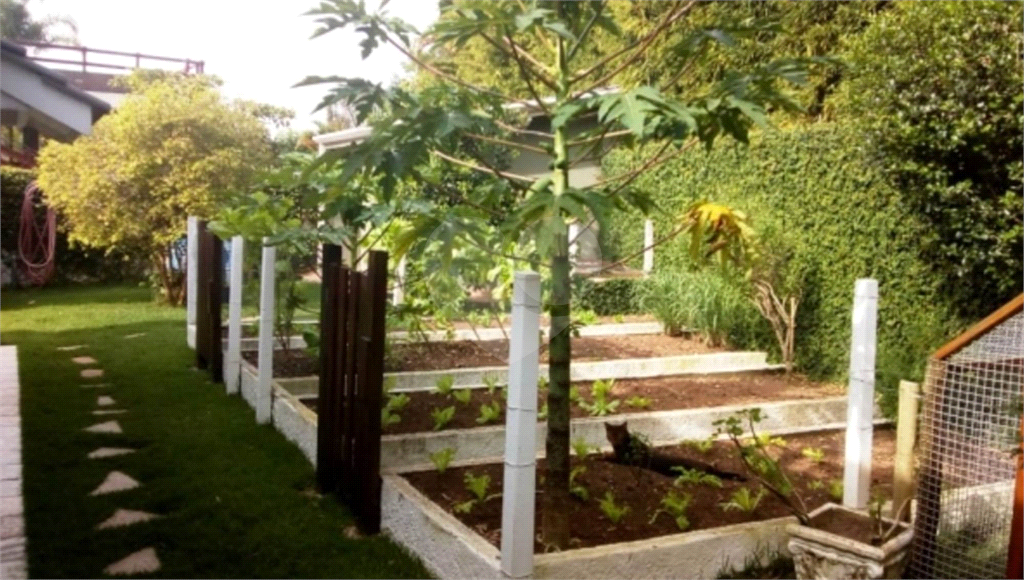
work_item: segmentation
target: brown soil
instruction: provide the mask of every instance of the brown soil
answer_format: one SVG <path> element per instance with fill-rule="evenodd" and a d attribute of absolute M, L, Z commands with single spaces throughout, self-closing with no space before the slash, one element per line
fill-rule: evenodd
<path fill-rule="evenodd" d="M 584 465 L 587 469 L 574 480 L 588 490 L 589 499 L 585 501 L 575 498 L 567 507 L 571 524 L 572 547 L 586 547 L 651 538 L 680 532 L 673 518 L 659 512 L 661 499 L 670 491 L 690 494 L 692 499 L 686 514 L 690 524 L 686 531 L 704 529 L 790 515 L 782 501 L 767 492 L 754 511 L 723 510 L 720 504 L 729 500 L 733 492 L 744 486 L 754 492 L 759 488 L 753 480 L 745 482 L 722 481 L 722 488 L 705 485 L 686 485 L 676 487 L 672 478 L 650 471 L 613 463 L 603 456 L 593 455 L 586 459 L 573 458 L 573 466 Z M 802 434 L 787 437 L 785 446 L 775 452 L 791 477 L 794 487 L 805 502 L 808 512 L 833 499 L 829 493 L 830 482 L 842 479 L 844 432 L 838 431 Z M 443 475 L 431 470 L 404 475 L 414 486 L 447 511 L 452 511 L 452 506 L 473 498 L 464 483 L 465 473 L 490 476 L 489 495 L 502 492 L 502 464 L 489 464 L 448 469 Z M 887 497 L 891 494 L 892 462 L 894 432 L 889 429 L 875 429 L 872 490 Z M 500 546 L 501 499 L 496 497 L 475 506 L 469 514 L 453 513 L 456 517 L 496 546 Z M 667 453 L 711 463 L 721 469 L 742 472 L 743 466 L 730 442 L 717 442 L 707 454 L 687 445 L 660 448 Z M 613 524 L 598 506 L 608 492 L 612 493 L 616 506 L 628 506 L 629 511 L 619 524 Z M 801 454 L 801 450 L 809 447 L 823 449 L 826 458 L 819 464 Z M 544 462 L 539 461 L 537 514 L 539 519 Z M 537 552 L 544 552 L 539 542 L 535 547 Z"/>
<path fill-rule="evenodd" d="M 873 544 L 872 519 L 862 514 L 856 514 L 841 510 L 830 510 L 811 519 L 811 524 L 814 528 L 867 544 Z"/>
<path fill-rule="evenodd" d="M 625 413 L 695 408 L 799 399 L 812 399 L 843 395 L 844 389 L 840 386 L 814 382 L 800 375 L 776 373 L 732 373 L 641 379 L 623 379 L 615 381 L 610 397 L 621 401 L 612 419 Z M 480 406 L 502 400 L 500 389 L 489 395 L 485 389 L 473 389 L 469 403 L 458 403 L 453 397 L 427 392 L 406 393 L 411 401 L 399 413 L 401 421 L 384 429 L 387 434 L 410 433 L 434 430 L 434 422 L 430 415 L 431 410 L 452 406 L 456 407 L 455 415 L 445 429 L 471 428 L 481 426 L 475 421 L 480 415 Z M 582 400 L 591 403 L 592 382 L 577 383 Z M 645 397 L 651 400 L 650 406 L 643 408 L 630 407 L 625 401 L 633 397 Z M 578 418 L 590 415 L 576 403 L 571 406 L 572 416 Z M 504 425 L 504 408 L 501 416 L 489 425 Z M 305 403 L 315 410 L 315 399 Z M 544 403 L 543 397 L 539 402 L 539 409 Z"/>
<path fill-rule="evenodd" d="M 507 365 L 508 344 L 506 340 L 491 341 L 460 341 L 393 344 L 385 362 L 387 372 L 455 369 L 493 366 Z M 707 353 L 719 350 L 707 346 L 697 339 L 656 335 L 642 335 L 574 338 L 572 342 L 573 361 L 578 362 Z M 274 374 L 278 377 L 297 377 L 317 374 L 317 361 L 303 349 L 292 349 L 286 354 L 282 351 L 275 351 Z M 242 354 L 254 366 L 258 363 L 256 353 L 251 351 Z M 540 356 L 541 362 L 547 362 L 547 349 L 543 344 Z"/>

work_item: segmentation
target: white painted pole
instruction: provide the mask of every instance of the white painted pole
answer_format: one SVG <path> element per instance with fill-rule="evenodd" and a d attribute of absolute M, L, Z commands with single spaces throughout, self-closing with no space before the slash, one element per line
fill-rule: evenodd
<path fill-rule="evenodd" d="M 573 222 L 568 225 L 568 239 L 571 241 L 569 249 L 569 258 L 574 265 L 578 260 L 579 246 L 579 241 L 581 229 L 580 223 L 578 222 Z"/>
<path fill-rule="evenodd" d="M 231 243 L 229 293 L 228 353 L 224 375 L 227 393 L 232 394 L 237 393 L 239 388 L 241 356 L 240 352 L 241 340 L 241 318 L 244 252 L 244 242 L 242 236 L 233 236 Z"/>
<path fill-rule="evenodd" d="M 515 273 L 513 292 L 509 363 L 509 377 L 506 420 L 505 456 L 502 515 L 501 568 L 505 575 L 516 579 L 532 575 L 535 520 L 537 386 L 539 367 L 540 277 L 537 272 L 521 271 Z"/>
<path fill-rule="evenodd" d="M 644 239 L 643 246 L 644 250 L 643 255 L 643 269 L 644 273 L 650 273 L 653 271 L 654 263 L 654 248 L 652 247 L 654 243 L 654 225 L 652 220 L 646 220 L 644 226 Z"/>
<path fill-rule="evenodd" d="M 845 446 L 844 481 L 844 506 L 863 509 L 869 503 L 873 426 L 874 394 L 878 289 L 877 281 L 873 279 L 857 279 L 856 284 L 852 320 L 852 336 L 848 396 L 847 423 Z"/>
<path fill-rule="evenodd" d="M 392 303 L 397 306 L 403 304 L 404 300 L 404 286 L 406 279 L 406 257 L 404 254 L 397 264 L 393 289 L 392 294 Z"/>
<path fill-rule="evenodd" d="M 268 238 L 264 238 L 263 243 L 260 288 L 260 313 L 258 348 L 258 383 L 255 408 L 257 424 L 269 423 L 271 417 L 271 395 L 273 372 L 273 337 L 275 316 L 274 305 L 276 247 L 267 245 Z"/>
<path fill-rule="evenodd" d="M 190 215 L 187 219 L 187 239 L 186 272 L 187 342 L 190 348 L 195 348 L 198 281 L 198 218 Z"/>

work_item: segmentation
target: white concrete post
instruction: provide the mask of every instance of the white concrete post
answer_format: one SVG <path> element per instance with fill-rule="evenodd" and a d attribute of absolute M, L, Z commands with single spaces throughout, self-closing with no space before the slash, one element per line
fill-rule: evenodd
<path fill-rule="evenodd" d="M 264 238 L 263 243 L 260 288 L 260 311 L 258 347 L 258 381 L 255 410 L 257 423 L 268 423 L 271 418 L 271 400 L 273 369 L 273 356 L 274 352 L 273 337 L 275 317 L 274 306 L 276 247 L 267 245 L 268 238 Z"/>
<path fill-rule="evenodd" d="M 515 273 L 513 292 L 509 363 L 509 377 L 506 420 L 505 456 L 502 515 L 501 568 L 506 576 L 517 578 L 530 576 L 533 571 L 533 553 L 535 522 L 537 387 L 539 367 L 540 279 L 537 272 L 521 271 Z"/>
<path fill-rule="evenodd" d="M 190 215 L 187 219 L 187 239 L 186 272 L 187 342 L 190 348 L 195 349 L 198 281 L 198 218 Z"/>
<path fill-rule="evenodd" d="M 652 272 L 654 265 L 654 248 L 652 247 L 654 243 L 654 225 L 652 220 L 646 220 L 644 225 L 643 258 L 643 271 L 648 274 Z"/>
<path fill-rule="evenodd" d="M 406 281 L 406 257 L 404 254 L 400 259 L 396 267 L 394 283 L 392 294 L 392 303 L 397 306 L 403 304 L 404 300 L 404 285 Z"/>
<path fill-rule="evenodd" d="M 875 279 L 857 279 L 856 284 L 852 320 L 852 338 L 849 379 L 846 439 L 845 443 L 844 486 L 843 504 L 848 507 L 865 508 L 870 500 L 869 492 L 872 452 L 876 340 L 878 285 Z"/>
<path fill-rule="evenodd" d="M 568 224 L 568 239 L 570 240 L 569 255 L 570 260 L 574 265 L 578 257 L 579 249 L 579 241 L 581 230 L 580 222 L 576 221 Z"/>
<path fill-rule="evenodd" d="M 241 355 L 240 351 L 241 341 L 241 318 L 244 252 L 244 242 L 242 236 L 233 236 L 231 243 L 229 293 L 228 351 L 224 375 L 227 393 L 232 394 L 239 392 Z"/>

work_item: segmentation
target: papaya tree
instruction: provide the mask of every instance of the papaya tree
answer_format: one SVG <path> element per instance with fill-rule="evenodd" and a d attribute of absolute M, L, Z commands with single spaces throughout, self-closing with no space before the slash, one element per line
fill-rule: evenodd
<path fill-rule="evenodd" d="M 430 181 L 433 174 L 422 169 L 439 160 L 478 172 L 488 178 L 444 203 L 421 203 L 406 235 L 409 245 L 422 238 L 463 239 L 482 244 L 483 224 L 498 225 L 511 241 L 532 245 L 550 271 L 550 286 L 543 301 L 551 319 L 546 457 L 547 469 L 543 493 L 541 531 L 544 543 L 555 548 L 568 547 L 570 528 L 568 523 L 570 424 L 570 220 L 605 222 L 617 210 L 634 207 L 646 212 L 658 210 L 654 200 L 634 192 L 630 186 L 636 177 L 698 143 L 708 147 L 722 136 L 745 142 L 752 125 L 766 125 L 769 109 L 794 106 L 781 87 L 783 82 L 799 83 L 804 79 L 805 61 L 774 61 L 747 72 L 725 72 L 710 89 L 682 98 L 673 89 L 690 67 L 700 67 L 702 54 L 713 44 L 731 45 L 733 35 L 750 33 L 756 22 L 721 28 L 701 28 L 669 41 L 682 66 L 663 84 L 616 84 L 625 72 L 642 62 L 650 45 L 695 8 L 697 1 L 676 3 L 646 30 L 635 31 L 614 51 L 594 57 L 597 36 L 622 35 L 606 2 L 474 1 L 443 2 L 439 20 L 422 33 L 385 10 L 368 11 L 360 0 L 325 0 L 308 13 L 319 23 L 313 37 L 348 28 L 360 36 L 363 58 L 384 45 L 403 54 L 431 80 L 389 87 L 362 79 L 336 76 L 308 78 L 299 84 L 332 84 L 320 107 L 343 103 L 355 110 L 358 123 L 371 125 L 372 133 L 360 144 L 324 155 L 321 162 L 343 166 L 342 180 L 365 172 L 374 176 L 386 200 L 403 180 Z M 480 39 L 504 54 L 512 65 L 504 74 L 518 76 L 529 91 L 527 99 L 506 94 L 498 87 L 473 83 L 451 72 L 444 59 L 470 41 Z M 589 156 L 597 155 L 614 144 L 649 149 L 654 153 L 634 170 L 584 183 L 572 180 L 570 169 Z M 485 144 L 545 157 L 549 172 L 538 176 L 517 174 L 483 153 Z M 678 229 L 666 238 L 699 225 L 709 236 L 719 231 L 683 215 Z M 522 257 L 523 268 L 536 263 Z"/>

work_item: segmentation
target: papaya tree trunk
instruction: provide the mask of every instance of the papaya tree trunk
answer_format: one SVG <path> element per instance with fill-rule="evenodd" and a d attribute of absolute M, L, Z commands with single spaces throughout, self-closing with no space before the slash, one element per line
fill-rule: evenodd
<path fill-rule="evenodd" d="M 546 476 L 542 506 L 542 534 L 544 543 L 557 548 L 568 548 L 570 536 L 568 513 L 570 464 L 570 402 L 569 397 L 570 381 L 571 340 L 569 327 L 571 290 L 568 233 L 564 225 L 558 231 L 552 245 L 552 290 L 549 311 L 551 319 L 549 351 L 549 388 L 547 397 L 548 411 L 546 445 Z M 554 196 L 564 195 L 568 188 L 568 156 L 566 131 L 563 125 L 553 131 L 553 156 L 552 187 Z M 567 89 L 567 76 L 563 42 L 559 39 L 557 45 L 557 66 L 559 73 L 559 101 L 565 96 Z"/>

